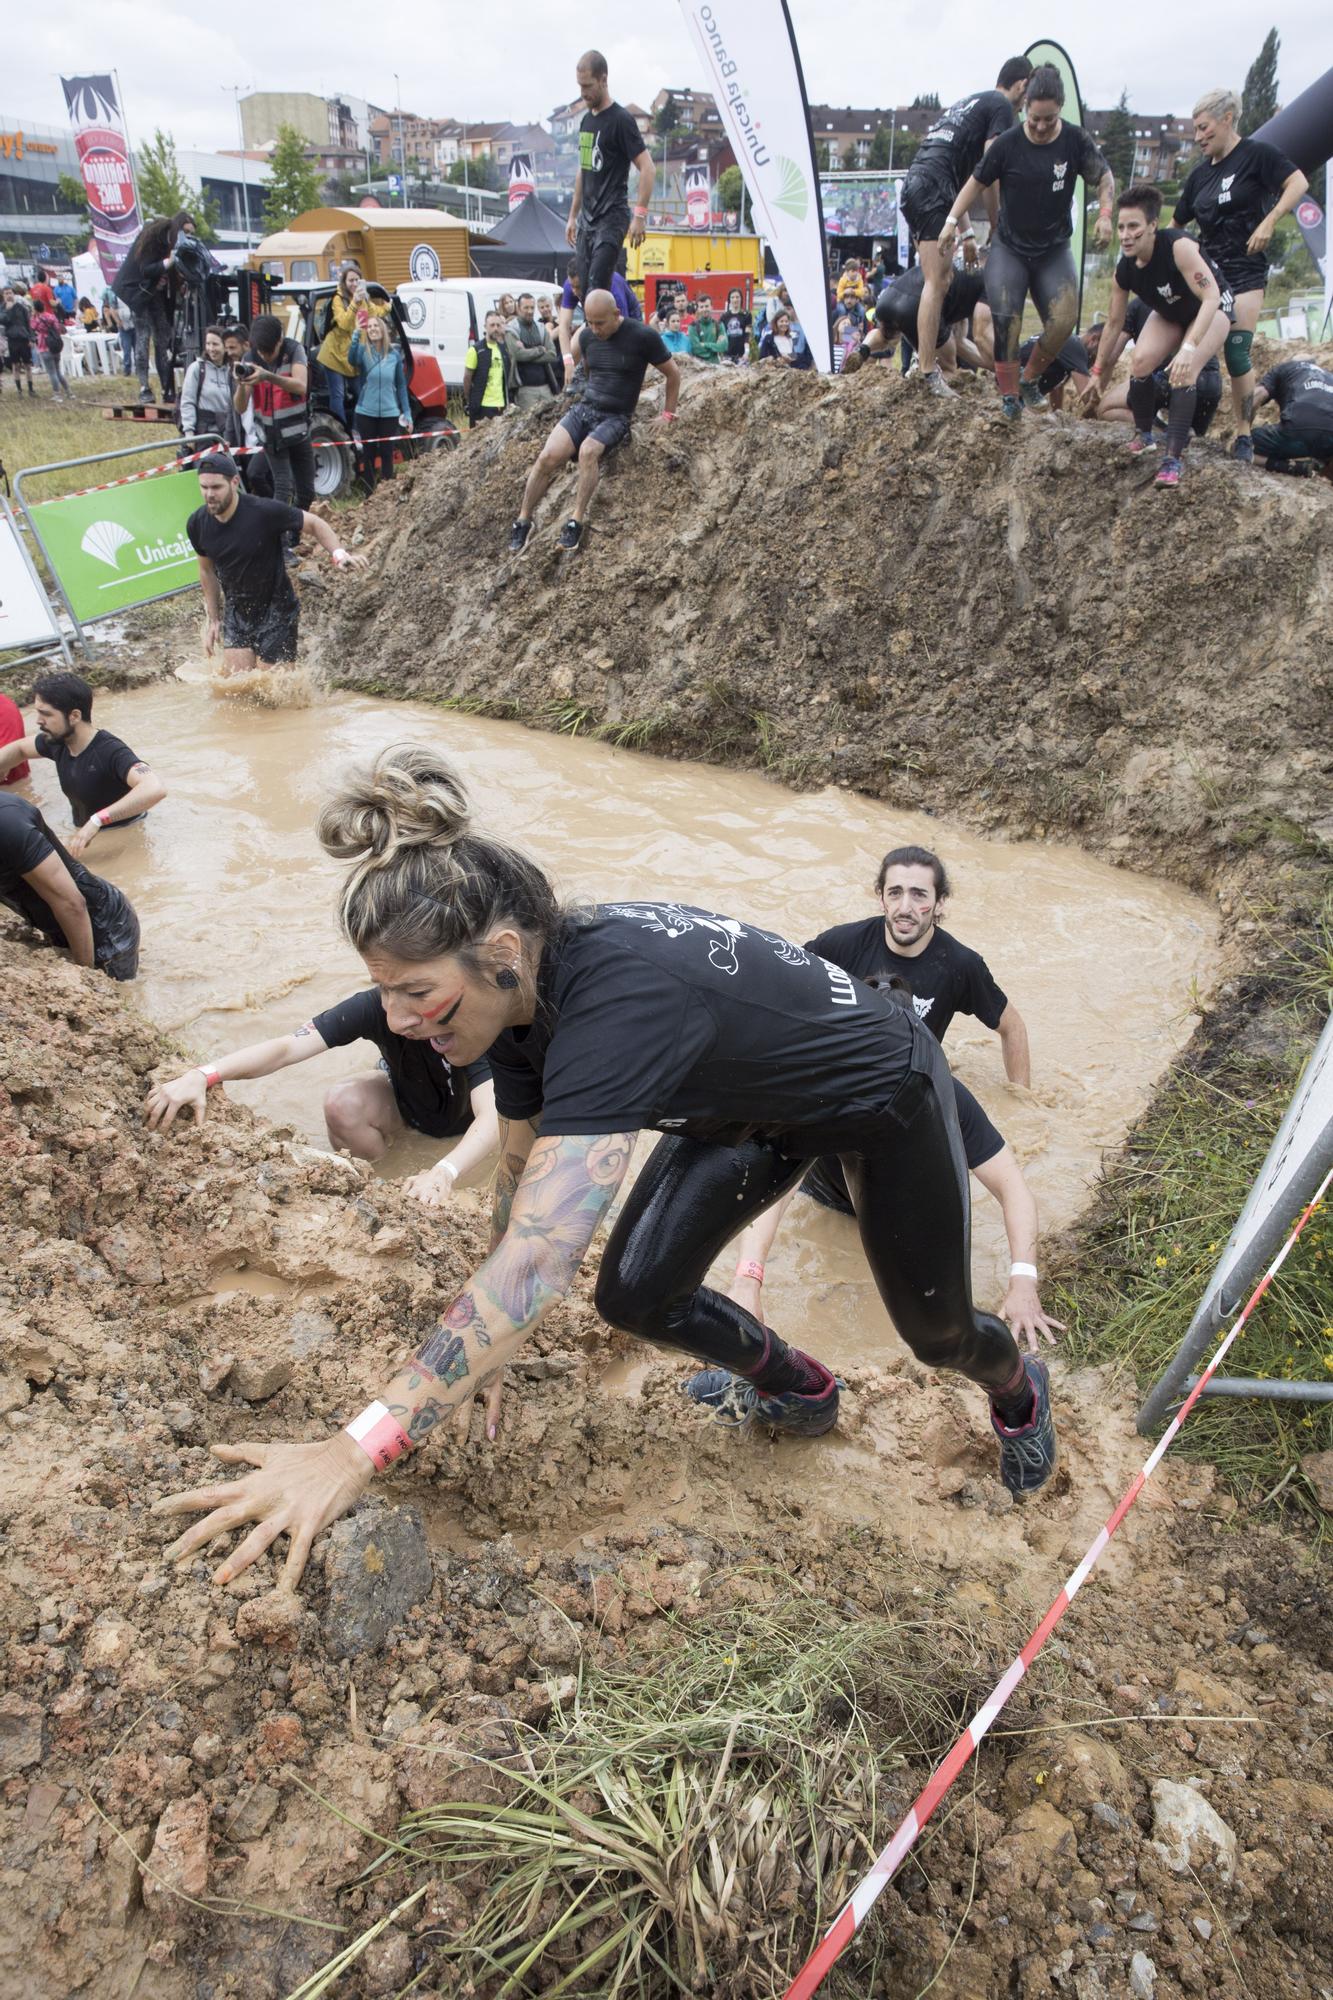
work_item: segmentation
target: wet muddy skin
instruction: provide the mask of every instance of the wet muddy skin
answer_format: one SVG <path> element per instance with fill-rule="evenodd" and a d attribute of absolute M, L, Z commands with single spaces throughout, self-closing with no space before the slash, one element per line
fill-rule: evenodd
<path fill-rule="evenodd" d="M 801 941 L 829 925 L 872 913 L 874 871 L 888 846 L 915 841 L 941 851 L 954 882 L 950 927 L 985 958 L 1030 1028 L 1034 1088 L 1026 1093 L 1006 1083 L 998 1038 L 965 1015 L 949 1030 L 947 1054 L 1015 1151 L 1038 1199 L 1044 1231 L 1064 1225 L 1079 1211 L 1103 1150 L 1119 1141 L 1192 1026 L 1191 995 L 1209 990 L 1217 962 L 1215 920 L 1207 903 L 1173 886 L 1112 868 L 1067 845 L 988 842 L 939 821 L 835 790 L 796 796 L 757 776 L 673 762 L 422 706 L 331 694 L 313 708 L 272 712 L 217 701 L 202 687 L 170 683 L 97 701 L 96 722 L 124 738 L 165 776 L 171 794 L 142 826 L 101 833 L 84 858 L 129 893 L 143 921 L 144 947 L 137 999 L 152 1019 L 203 1056 L 283 1033 L 367 982 L 361 962 L 336 933 L 331 912 L 340 869 L 317 848 L 312 829 L 318 806 L 340 768 L 396 739 L 435 741 L 459 763 L 483 820 L 540 857 L 566 898 L 678 897 L 764 924 Z M 779 1330 L 839 1367 L 883 1361 L 891 1336 L 850 1222 L 798 1197 L 769 1262 L 765 1313 Z M 322 1095 L 331 1082 L 375 1067 L 370 1047 L 343 1049 L 273 1077 L 227 1087 L 230 1094 L 323 1144 Z M 976 1188 L 973 1277 L 979 1302 L 993 1308 L 1003 1294 L 1008 1258 L 998 1205 Z M 69 824 L 52 765 L 38 764 L 31 786 L 58 832 Z M 437 1156 L 435 1143 L 411 1136 L 381 1163 L 388 1174 L 413 1172 Z"/>

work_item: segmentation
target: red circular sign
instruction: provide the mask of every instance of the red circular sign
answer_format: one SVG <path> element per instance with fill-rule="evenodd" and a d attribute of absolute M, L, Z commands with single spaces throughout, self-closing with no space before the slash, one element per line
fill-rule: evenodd
<path fill-rule="evenodd" d="M 1319 206 L 1315 201 L 1306 199 L 1299 202 L 1296 211 L 1297 218 L 1302 227 L 1311 228 L 1316 227 L 1321 218 L 1321 211 Z"/>
<path fill-rule="evenodd" d="M 91 208 L 108 221 L 118 221 L 130 213 L 135 205 L 134 187 L 127 156 L 104 146 L 93 145 L 82 155 L 81 169 Z"/>

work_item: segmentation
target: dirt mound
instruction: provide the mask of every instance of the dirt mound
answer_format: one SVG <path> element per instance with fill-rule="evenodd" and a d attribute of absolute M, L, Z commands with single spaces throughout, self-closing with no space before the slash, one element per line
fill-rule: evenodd
<path fill-rule="evenodd" d="M 361 1406 L 481 1252 L 480 1214 L 461 1209 L 445 1226 L 366 1173 L 223 1105 L 203 1132 L 150 1137 L 137 1121 L 148 1077 L 169 1052 L 116 989 L 53 958 L 0 943 L 0 1349 L 3 1688 L 0 1704 L 0 1827 L 7 1908 L 0 1981 L 3 1994 L 278 2000 L 404 1897 L 403 1873 L 358 1879 L 407 1808 L 496 1796 L 478 1754 L 524 1770 L 523 1731 L 559 1740 L 579 1674 L 671 1659 L 692 1630 L 742 1633 L 757 1604 L 800 1600 L 820 1627 L 891 1613 L 904 1688 L 929 1659 L 930 1696 L 892 1710 L 902 1750 L 877 1810 L 879 1839 L 1084 1547 L 1139 1453 L 1128 1407 L 1087 1374 L 1060 1383 L 1065 1459 L 1059 1492 L 1020 1516 L 1004 1503 L 975 1401 L 896 1354 L 851 1381 L 845 1436 L 809 1452 L 735 1437 L 683 1413 L 674 1365 L 626 1370 L 579 1288 L 512 1373 L 502 1446 L 439 1440 L 327 1538 L 297 1601 L 276 1595 L 267 1561 L 220 1594 L 204 1561 L 171 1571 L 151 1499 L 213 1477 L 206 1442 L 317 1434 Z M 1296 1546 L 1252 1532 L 1241 1542 L 1205 1468 L 1169 1465 L 1006 1720 L 1008 1728 L 884 1906 L 836 1993 L 914 1993 L 945 1960 L 938 1991 L 1102 1994 L 1157 1993 L 1308 1995 L 1333 1979 L 1322 1906 L 1333 1855 L 1329 1666 Z M 347 1994 L 493 1992 L 482 1966 L 450 1956 L 480 1882 L 461 1898 L 448 1872 L 337 1984 Z M 1236 1837 L 1229 1856 L 1178 1874 L 1156 1845 L 1154 1782 L 1192 1784 Z M 788 1900 L 742 1950 L 745 1922 L 703 1944 L 708 1990 L 740 1997 L 773 1990 L 749 1971 L 777 1920 L 802 1948 L 815 1915 Z M 533 1972 L 532 1992 L 554 1984 L 560 1955 Z"/>
<path fill-rule="evenodd" d="M 1191 448 L 1186 483 L 1174 494 L 1152 490 L 1153 468 L 1126 457 L 1122 428 L 1045 414 L 1006 423 L 989 385 L 976 380 L 947 405 L 883 366 L 838 381 L 759 368 L 743 372 L 687 369 L 678 422 L 655 428 L 647 399 L 631 445 L 611 461 L 583 552 L 562 556 L 554 536 L 569 494 L 557 486 L 522 557 L 506 554 L 506 533 L 546 423 L 540 415 L 484 430 L 374 504 L 367 518 L 373 570 L 327 605 L 327 657 L 351 686 L 428 696 L 682 756 L 760 764 L 792 783 L 835 782 L 1018 833 L 1052 830 L 1201 885 L 1225 854 L 1326 819 L 1333 790 L 1333 621 L 1326 550 L 1333 527 L 1333 490 L 1323 481 L 1282 481 L 1230 462 L 1220 441 Z"/>

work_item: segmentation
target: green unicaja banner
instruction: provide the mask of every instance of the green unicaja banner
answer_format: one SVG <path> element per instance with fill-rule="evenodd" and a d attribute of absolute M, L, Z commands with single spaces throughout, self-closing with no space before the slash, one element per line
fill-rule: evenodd
<path fill-rule="evenodd" d="M 30 505 L 31 517 L 75 616 L 80 622 L 91 622 L 198 582 L 198 560 L 184 530 L 189 515 L 202 504 L 196 473 L 174 470 L 133 483 Z"/>
<path fill-rule="evenodd" d="M 1036 68 L 1047 63 L 1057 70 L 1064 84 L 1065 100 L 1061 114 L 1064 122 L 1082 126 L 1084 122 L 1083 107 L 1072 60 L 1062 46 L 1052 41 L 1039 41 L 1026 50 L 1026 59 Z M 1084 262 L 1088 198 L 1096 193 L 1096 189 L 1085 189 L 1076 179 L 1072 206 L 1073 226 L 1071 249 L 1078 276 L 1079 292 L 1079 312 L 1075 328 L 1081 327 L 1084 275 Z"/>

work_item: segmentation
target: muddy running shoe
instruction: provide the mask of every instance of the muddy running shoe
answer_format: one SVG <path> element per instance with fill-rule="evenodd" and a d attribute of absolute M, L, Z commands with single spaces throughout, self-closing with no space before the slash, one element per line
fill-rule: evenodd
<path fill-rule="evenodd" d="M 944 399 L 957 399 L 957 392 L 948 385 L 942 371 L 937 364 L 923 379 L 928 390 L 933 394 Z"/>
<path fill-rule="evenodd" d="M 1002 398 L 1002 413 L 1008 419 L 1020 419 L 1023 413 L 1023 401 L 1021 395 L 1004 394 Z"/>
<path fill-rule="evenodd" d="M 1157 449 L 1159 441 L 1150 433 L 1136 431 L 1125 449 L 1129 455 L 1137 457 Z"/>
<path fill-rule="evenodd" d="M 1232 454 L 1233 459 L 1242 463 L 1254 463 L 1254 449 L 1252 436 L 1248 435 L 1237 436 L 1233 441 Z"/>
<path fill-rule="evenodd" d="M 532 522 L 519 519 L 512 524 L 508 545 L 510 552 L 516 553 L 520 552 L 525 548 L 532 529 Z"/>
<path fill-rule="evenodd" d="M 558 539 L 560 547 L 567 551 L 577 550 L 581 546 L 582 524 L 571 517 L 562 528 Z"/>
<path fill-rule="evenodd" d="M 698 1371 L 684 1386 L 683 1393 L 713 1412 L 715 1421 L 742 1430 L 756 1424 L 786 1435 L 817 1437 L 832 1429 L 837 1421 L 839 1390 L 837 1379 L 822 1365 L 808 1357 L 819 1373 L 822 1386 L 815 1393 L 765 1392 L 725 1368 L 717 1367 Z"/>
<path fill-rule="evenodd" d="M 1020 396 L 1025 406 L 1029 408 L 1036 408 L 1042 405 L 1046 399 L 1036 379 L 1026 380 L 1020 382 Z"/>
<path fill-rule="evenodd" d="M 1182 464 L 1180 459 L 1169 456 L 1164 458 L 1154 483 L 1155 487 L 1174 488 L 1180 485 L 1182 474 Z"/>
<path fill-rule="evenodd" d="M 1035 1399 L 1028 1423 L 1014 1431 L 1005 1426 L 992 1407 L 991 1415 L 992 1425 L 1000 1445 L 1000 1468 L 1002 1481 L 1015 1499 L 1029 1497 L 1039 1491 L 1053 1475 L 1058 1461 L 1058 1447 L 1050 1406 L 1048 1373 L 1044 1362 L 1029 1357 L 1023 1362 Z"/>
<path fill-rule="evenodd" d="M 1316 468 L 1310 461 L 1292 461 L 1270 460 L 1267 464 L 1267 472 L 1298 478 L 1308 478 L 1314 476 Z"/>

